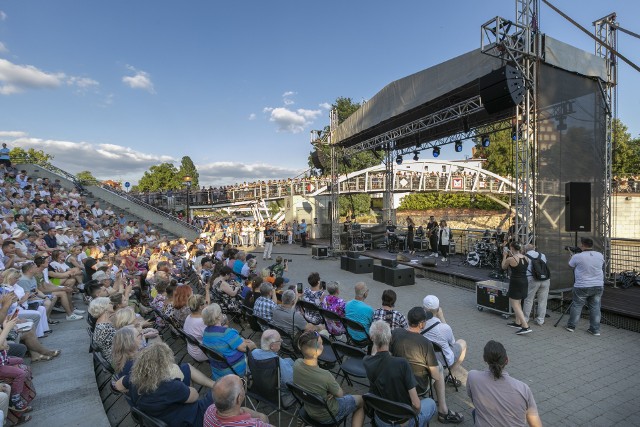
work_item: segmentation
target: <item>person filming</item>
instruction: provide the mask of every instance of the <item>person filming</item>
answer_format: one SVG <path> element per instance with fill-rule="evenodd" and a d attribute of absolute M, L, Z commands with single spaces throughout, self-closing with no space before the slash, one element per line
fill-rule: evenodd
<path fill-rule="evenodd" d="M 589 310 L 589 316 L 590 326 L 587 331 L 593 335 L 600 336 L 601 302 L 604 286 L 604 258 L 602 253 L 593 250 L 593 239 L 586 237 L 582 237 L 580 246 L 581 252 L 572 251 L 568 265 L 574 269 L 574 282 L 572 302 L 566 330 L 573 332 L 580 317 L 583 306 L 587 303 Z"/>

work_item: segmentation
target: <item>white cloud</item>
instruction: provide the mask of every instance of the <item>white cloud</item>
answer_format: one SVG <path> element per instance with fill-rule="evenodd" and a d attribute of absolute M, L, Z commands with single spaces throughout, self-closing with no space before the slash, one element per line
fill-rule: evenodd
<path fill-rule="evenodd" d="M 290 98 L 298 93 L 291 91 L 286 91 L 282 96 L 284 105 L 287 106 L 289 106 L 295 104 L 295 101 Z"/>
<path fill-rule="evenodd" d="M 278 131 L 281 132 L 300 133 L 318 117 L 322 113 L 321 110 L 311 110 L 303 109 L 291 110 L 284 107 L 272 108 L 264 108 L 264 112 L 269 112 L 270 116 L 269 120 L 276 123 L 278 126 Z"/>
<path fill-rule="evenodd" d="M 0 53 L 8 53 L 9 51 L 5 44 L 1 42 L 0 43 Z"/>
<path fill-rule="evenodd" d="M 248 182 L 263 180 L 289 178 L 299 174 L 302 170 L 297 170 L 260 163 L 254 164 L 246 164 L 235 162 L 216 162 L 212 163 L 196 165 L 199 173 L 199 179 L 202 184 L 213 185 L 225 185 L 247 181 Z"/>
<path fill-rule="evenodd" d="M 326 102 L 319 104 L 319 107 L 324 109 L 329 110 L 331 109 L 331 104 L 330 104 Z"/>
<path fill-rule="evenodd" d="M 267 113 L 273 111 L 274 108 L 272 107 L 264 107 L 263 109 L 263 113 Z"/>
<path fill-rule="evenodd" d="M 256 119 L 256 115 L 255 113 L 251 113 L 248 118 L 248 120 L 250 120 L 251 121 Z"/>
<path fill-rule="evenodd" d="M 296 92 L 292 91 L 285 91 L 287 92 L 283 93 L 282 97 L 285 98 L 283 97 L 288 97 L 296 94 Z"/>
<path fill-rule="evenodd" d="M 98 81 L 86 77 L 67 76 L 65 73 L 49 73 L 41 70 L 31 65 L 18 65 L 4 59 L 0 59 L 0 95 L 9 95 L 22 92 L 28 89 L 47 89 L 58 88 L 64 83 L 69 86 L 75 86 L 82 90 L 99 85 Z"/>
<path fill-rule="evenodd" d="M 0 10 L 0 21 L 2 21 L 6 20 L 7 16 L 5 12 Z"/>
<path fill-rule="evenodd" d="M 132 76 L 124 76 L 122 80 L 126 85 L 133 89 L 141 89 L 153 94 L 155 93 L 155 89 L 150 77 L 149 73 L 139 70 L 132 66 L 128 65 L 127 68 L 135 74 Z"/>
<path fill-rule="evenodd" d="M 18 131 L 0 131 L 0 138 L 6 138 L 13 139 L 23 137 L 27 135 L 27 133 L 26 132 Z"/>
<path fill-rule="evenodd" d="M 67 84 L 70 85 L 74 85 L 78 87 L 78 88 L 85 89 L 93 87 L 99 86 L 99 82 L 87 77 L 71 77 L 67 79 Z"/>

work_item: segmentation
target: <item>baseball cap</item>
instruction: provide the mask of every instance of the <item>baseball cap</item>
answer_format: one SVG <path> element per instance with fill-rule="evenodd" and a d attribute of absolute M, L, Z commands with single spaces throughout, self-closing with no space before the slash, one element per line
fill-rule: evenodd
<path fill-rule="evenodd" d="M 423 307 L 428 310 L 435 310 L 439 308 L 439 299 L 434 295 L 427 295 L 423 300 Z"/>

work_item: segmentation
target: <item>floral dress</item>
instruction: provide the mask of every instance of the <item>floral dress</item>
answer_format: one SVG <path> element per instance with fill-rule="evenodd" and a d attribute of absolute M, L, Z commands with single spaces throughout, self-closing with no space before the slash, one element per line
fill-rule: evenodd
<path fill-rule="evenodd" d="M 327 295 L 322 303 L 322 308 L 333 312 L 337 314 L 342 317 L 346 316 L 345 315 L 345 308 L 346 302 L 341 298 L 337 296 L 333 295 Z M 328 332 L 332 335 L 341 335 L 346 333 L 344 326 L 340 323 L 329 321 L 326 324 Z"/>

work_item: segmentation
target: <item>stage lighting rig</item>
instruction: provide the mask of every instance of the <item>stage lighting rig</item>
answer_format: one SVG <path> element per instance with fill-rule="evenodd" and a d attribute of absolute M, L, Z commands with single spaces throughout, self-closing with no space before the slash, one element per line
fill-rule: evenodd
<path fill-rule="evenodd" d="M 486 136 L 483 136 L 481 141 L 482 147 L 489 147 L 490 143 L 490 139 L 488 135 L 484 135 Z"/>
<path fill-rule="evenodd" d="M 440 147 L 434 147 L 433 150 L 433 157 L 437 158 L 438 156 L 439 158 L 440 152 Z"/>
<path fill-rule="evenodd" d="M 419 159 L 419 153 L 418 151 L 414 151 L 413 161 L 414 159 L 414 161 L 418 161 Z"/>
<path fill-rule="evenodd" d="M 403 157 L 400 155 L 399 154 L 396 158 L 396 161 L 397 165 L 401 165 L 403 162 Z"/>
<path fill-rule="evenodd" d="M 463 141 L 459 140 L 455 142 L 455 147 L 454 145 L 455 152 L 462 152 L 463 147 L 462 142 Z"/>

